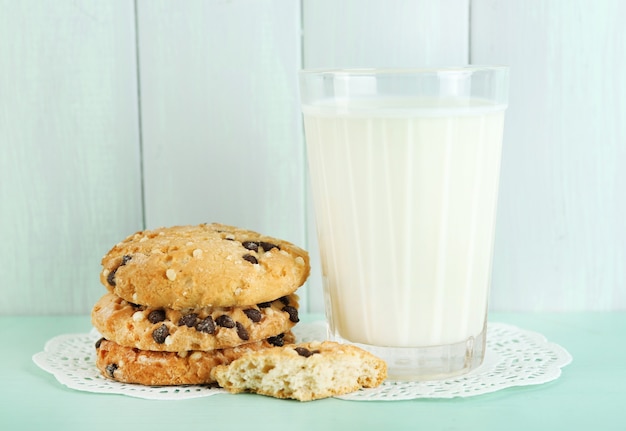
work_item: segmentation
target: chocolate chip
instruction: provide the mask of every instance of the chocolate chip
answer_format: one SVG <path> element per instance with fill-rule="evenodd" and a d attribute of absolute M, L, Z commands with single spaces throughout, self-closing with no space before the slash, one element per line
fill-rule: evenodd
<path fill-rule="evenodd" d="M 243 311 L 249 319 L 255 323 L 256 323 L 260 322 L 262 318 L 262 314 L 259 310 L 252 308 L 248 309 L 243 310 Z"/>
<path fill-rule="evenodd" d="M 285 334 L 279 334 L 279 335 L 271 337 L 270 336 L 267 340 L 270 344 L 275 346 L 280 347 L 284 346 L 284 338 Z"/>
<path fill-rule="evenodd" d="M 104 337 L 100 338 L 100 339 L 96 341 L 95 346 L 96 349 L 99 349 L 101 345 L 102 341 L 103 341 L 106 339 Z"/>
<path fill-rule="evenodd" d="M 147 318 L 149 322 L 155 324 L 161 322 L 165 320 L 166 316 L 165 310 L 161 309 L 157 309 L 150 312 Z"/>
<path fill-rule="evenodd" d="M 280 298 L 279 297 L 279 301 L 283 303 L 283 305 L 289 305 L 289 298 L 288 296 L 284 296 Z"/>
<path fill-rule="evenodd" d="M 297 347 L 294 349 L 298 354 L 298 355 L 302 356 L 306 358 L 310 357 L 314 353 L 309 350 L 303 347 Z"/>
<path fill-rule="evenodd" d="M 200 332 L 210 334 L 214 334 L 216 329 L 215 324 L 211 316 L 209 316 L 204 319 L 200 320 L 196 325 L 196 330 Z"/>
<path fill-rule="evenodd" d="M 117 268 L 113 269 L 108 275 L 107 278 L 107 282 L 112 286 L 116 286 L 116 282 L 115 277 L 116 273 L 120 267 L 125 265 L 132 259 L 132 255 L 124 255 L 120 263 Z"/>
<path fill-rule="evenodd" d="M 259 246 L 266 252 L 272 250 L 270 249 L 276 248 L 280 250 L 280 247 L 277 245 L 272 243 L 266 242 L 261 241 L 260 243 L 259 241 Z"/>
<path fill-rule="evenodd" d="M 298 311 L 295 307 L 291 306 L 286 306 L 282 308 L 282 311 L 287 312 L 289 315 L 289 320 L 294 323 L 295 323 L 299 322 Z"/>
<path fill-rule="evenodd" d="M 215 323 L 220 326 L 226 328 L 234 328 L 236 325 L 232 318 L 226 315 L 222 315 L 215 319 Z"/>
<path fill-rule="evenodd" d="M 108 284 L 112 286 L 116 286 L 115 275 L 117 271 L 118 268 L 117 268 L 113 270 L 108 274 L 107 279 Z"/>
<path fill-rule="evenodd" d="M 114 372 L 118 369 L 118 365 L 115 363 L 113 363 L 106 366 L 105 369 L 109 377 L 114 378 Z"/>
<path fill-rule="evenodd" d="M 256 251 L 254 252 L 258 251 L 259 243 L 254 241 L 243 241 L 242 244 L 243 247 L 249 250 Z"/>
<path fill-rule="evenodd" d="M 271 301 L 269 302 L 265 302 L 257 304 L 258 307 L 261 308 L 266 308 L 271 307 L 272 302 Z"/>
<path fill-rule="evenodd" d="M 258 260 L 253 256 L 249 254 L 247 254 L 243 256 L 243 259 L 253 264 L 258 264 Z"/>
<path fill-rule="evenodd" d="M 249 335 L 247 331 L 244 326 L 240 322 L 236 322 L 237 333 L 240 339 L 244 340 L 245 341 L 249 340 Z"/>
<path fill-rule="evenodd" d="M 168 327 L 164 324 L 152 331 L 152 336 L 155 342 L 159 344 L 163 344 L 168 336 L 169 335 L 169 331 Z"/>
<path fill-rule="evenodd" d="M 182 326 L 193 327 L 196 325 L 198 315 L 195 313 L 191 313 L 183 316 L 179 319 L 178 326 Z"/>

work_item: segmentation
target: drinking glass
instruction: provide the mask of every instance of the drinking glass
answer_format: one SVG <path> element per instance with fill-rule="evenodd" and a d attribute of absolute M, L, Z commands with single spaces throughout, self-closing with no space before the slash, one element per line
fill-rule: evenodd
<path fill-rule="evenodd" d="M 490 287 L 504 117 L 508 95 L 508 68 L 504 66 L 466 66 L 450 68 L 302 70 L 299 76 L 306 145 L 320 251 L 326 313 L 331 338 L 361 346 L 386 360 L 391 380 L 419 380 L 447 378 L 467 372 L 482 364 L 485 351 L 487 312 Z"/>

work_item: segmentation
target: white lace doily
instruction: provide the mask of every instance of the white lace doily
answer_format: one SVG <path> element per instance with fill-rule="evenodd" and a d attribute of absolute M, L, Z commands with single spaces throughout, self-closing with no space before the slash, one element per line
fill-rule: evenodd
<path fill-rule="evenodd" d="M 572 361 L 571 355 L 561 346 L 547 341 L 543 335 L 503 323 L 489 322 L 488 327 L 486 356 L 483 365 L 470 373 L 450 379 L 424 382 L 385 382 L 378 388 L 362 390 L 340 397 L 347 400 L 378 400 L 389 401 L 422 398 L 447 398 L 475 396 L 496 391 L 510 387 L 542 384 L 557 379 L 561 373 L 561 369 Z M 42 369 L 53 374 L 59 382 L 70 388 L 83 391 L 124 395 L 149 399 L 182 399 L 209 396 L 227 392 L 218 388 L 206 386 L 165 386 L 155 387 L 120 383 L 102 377 L 95 365 L 95 343 L 101 336 L 93 329 L 90 333 L 60 335 L 48 341 L 43 351 L 33 355 L 33 361 Z M 326 322 L 299 323 L 293 330 L 300 342 L 326 339 Z"/>

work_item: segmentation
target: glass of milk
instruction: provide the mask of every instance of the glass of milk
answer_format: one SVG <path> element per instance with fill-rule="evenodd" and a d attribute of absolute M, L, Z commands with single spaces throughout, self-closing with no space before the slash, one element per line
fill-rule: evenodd
<path fill-rule="evenodd" d="M 331 339 L 359 345 L 386 360 L 391 380 L 416 380 L 439 379 L 466 373 L 482 364 L 485 351 L 486 327 L 491 274 L 504 117 L 508 94 L 508 68 L 503 66 L 467 66 L 454 68 L 403 70 L 394 69 L 306 70 L 300 71 L 300 90 L 324 286 L 326 312 Z"/>

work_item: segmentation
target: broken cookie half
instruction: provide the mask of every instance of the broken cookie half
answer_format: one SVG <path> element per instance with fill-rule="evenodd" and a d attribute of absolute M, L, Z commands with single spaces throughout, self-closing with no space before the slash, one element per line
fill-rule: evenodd
<path fill-rule="evenodd" d="M 307 401 L 346 394 L 364 388 L 378 387 L 387 378 L 387 365 L 383 360 L 358 347 L 329 341 L 317 342 L 318 341 L 270 348 L 247 353 L 228 365 L 218 366 L 212 370 L 212 377 L 222 387 L 232 393 L 237 393 L 246 391 L 279 398 L 286 398 Z"/>

